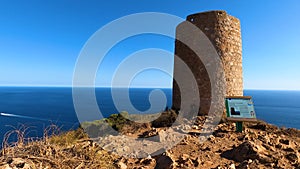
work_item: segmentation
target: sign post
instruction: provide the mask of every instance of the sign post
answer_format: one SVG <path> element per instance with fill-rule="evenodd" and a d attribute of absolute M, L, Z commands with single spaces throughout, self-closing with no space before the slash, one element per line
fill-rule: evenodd
<path fill-rule="evenodd" d="M 247 96 L 234 96 L 232 97 L 226 97 L 225 101 L 226 107 L 227 120 L 236 122 L 236 131 L 238 132 L 242 132 L 243 130 L 243 122 L 253 122 L 257 121 L 253 103 L 252 98 L 253 97 Z"/>

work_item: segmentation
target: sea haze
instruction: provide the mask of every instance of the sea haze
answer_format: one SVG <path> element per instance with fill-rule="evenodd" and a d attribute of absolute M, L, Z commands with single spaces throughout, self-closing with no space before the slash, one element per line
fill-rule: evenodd
<path fill-rule="evenodd" d="M 72 88 L 64 87 L 0 87 L 0 142 L 2 142 L 3 137 L 6 132 L 14 128 L 18 128 L 21 124 L 24 124 L 30 128 L 27 136 L 32 137 L 41 137 L 44 129 L 51 124 L 55 124 L 60 127 L 64 131 L 77 128 L 79 124 L 76 113 L 74 109 L 72 95 Z M 300 129 L 300 91 L 274 91 L 252 90 L 245 90 L 244 95 L 253 97 L 256 112 L 258 118 L 281 127 L 282 126 L 296 128 Z M 107 117 L 111 114 L 120 112 L 114 106 L 110 88 L 96 88 L 95 92 L 99 108 L 103 116 Z M 153 89 L 145 88 L 133 88 L 129 90 L 130 100 L 134 107 L 141 112 L 147 111 L 150 107 L 149 97 Z M 172 89 L 161 89 L 165 95 L 167 100 L 166 105 L 154 107 L 152 114 L 161 111 L 162 111 L 167 107 L 171 107 Z M 98 118 L 90 116 L 90 110 L 87 108 L 86 117 L 90 120 L 95 120 Z M 154 102 L 161 102 L 161 99 L 153 98 Z M 126 89 L 118 88 L 116 92 L 121 91 Z M 89 103 L 85 103 L 86 108 L 89 107 Z"/>

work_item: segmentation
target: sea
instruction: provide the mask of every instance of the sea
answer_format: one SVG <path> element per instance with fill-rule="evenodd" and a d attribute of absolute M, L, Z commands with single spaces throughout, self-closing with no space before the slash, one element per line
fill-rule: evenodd
<path fill-rule="evenodd" d="M 19 130 L 24 131 L 24 137 L 41 138 L 44 132 L 50 125 L 54 125 L 58 127 L 60 131 L 66 131 L 77 128 L 82 120 L 78 120 L 73 103 L 72 92 L 72 87 L 0 87 L 0 144 L 6 135 L 14 130 Z M 282 91 L 260 90 L 244 90 L 244 96 L 252 96 L 256 112 L 257 118 L 280 127 L 293 128 L 300 129 L 300 91 Z M 118 88 L 116 94 L 119 89 L 121 94 L 125 89 L 128 94 L 133 107 L 139 112 L 156 113 L 171 107 L 172 103 L 172 89 L 163 88 L 158 90 L 166 97 L 160 97 L 166 101 L 164 105 L 158 104 L 162 101 L 158 98 L 151 99 L 151 95 L 153 91 L 157 91 L 157 89 L 147 88 L 134 88 L 128 89 Z M 107 117 L 111 114 L 120 112 L 114 104 L 111 92 L 111 88 L 95 88 L 95 94 L 98 107 L 102 115 L 88 120 L 95 120 L 99 117 Z M 10 141 L 16 141 L 16 134 L 12 134 L 8 139 Z M 92 117 L 91 112 L 86 111 L 84 116 L 88 117 Z M 121 105 L 123 109 L 127 105 Z M 121 100 L 128 98 L 124 96 Z M 151 101 L 150 104 L 149 97 Z"/>

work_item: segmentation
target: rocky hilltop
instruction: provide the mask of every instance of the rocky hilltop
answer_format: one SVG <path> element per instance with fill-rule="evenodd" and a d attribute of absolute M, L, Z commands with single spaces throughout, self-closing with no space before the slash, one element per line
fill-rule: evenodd
<path fill-rule="evenodd" d="M 46 168 L 74 168 L 78 169 L 85 168 L 119 168 L 123 169 L 130 168 L 154 168 L 158 169 L 177 168 L 219 168 L 230 169 L 239 168 L 244 169 L 248 168 L 252 169 L 263 168 L 283 168 L 281 169 L 291 168 L 300 169 L 300 131 L 295 129 L 279 128 L 261 121 L 250 123 L 245 123 L 243 132 L 239 133 L 235 132 L 235 123 L 227 122 L 222 122 L 216 126 L 213 133 L 205 138 L 201 136 L 204 121 L 209 117 L 203 116 L 196 117 L 195 122 L 189 127 L 183 127 L 186 133 L 179 143 L 169 149 L 162 149 L 160 153 L 154 154 L 146 154 L 142 157 L 137 150 L 145 148 L 145 142 L 143 146 L 137 144 L 133 146 L 135 151 L 132 151 L 132 146 L 124 143 L 128 143 L 128 139 L 156 137 L 157 141 L 163 140 L 172 141 L 176 137 L 170 137 L 169 126 L 176 118 L 176 113 L 172 111 L 168 111 L 161 114 L 159 119 L 155 120 L 150 123 L 136 123 L 129 120 L 123 115 L 114 115 L 104 120 L 92 123 L 87 123 L 81 127 L 88 130 L 94 127 L 100 127 L 105 130 L 101 124 L 105 121 L 123 135 L 106 135 L 99 137 L 100 132 L 91 137 L 87 136 L 80 127 L 78 130 L 48 137 L 37 141 L 25 142 L 22 139 L 12 146 L 5 146 L 0 155 L 0 169 L 14 169 L 21 168 L 25 169 Z M 152 144 L 146 146 L 151 149 Z M 113 148 L 109 146 L 120 145 Z"/>

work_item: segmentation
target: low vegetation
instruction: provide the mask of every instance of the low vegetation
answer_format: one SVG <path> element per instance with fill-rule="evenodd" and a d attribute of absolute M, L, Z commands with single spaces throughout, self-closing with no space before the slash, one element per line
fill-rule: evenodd
<path fill-rule="evenodd" d="M 39 140 L 32 141 L 28 141 L 29 139 L 24 138 L 19 134 L 17 142 L 11 143 L 5 143 L 0 156 L 0 169 L 4 168 L 9 169 L 14 167 L 19 168 L 26 168 L 30 169 L 41 168 L 62 168 L 66 169 L 95 168 L 115 168 L 114 161 L 117 157 L 107 152 L 100 147 L 93 143 L 81 128 L 76 130 L 63 133 L 54 134 L 50 136 L 46 131 L 44 137 Z M 22 133 L 20 130 L 19 133 Z"/>
<path fill-rule="evenodd" d="M 190 128 L 184 127 L 188 132 L 182 141 L 170 149 L 159 155 L 155 155 L 145 158 L 122 157 L 118 155 L 106 151 L 97 143 L 91 135 L 86 134 L 85 130 L 94 131 L 94 138 L 104 133 L 102 129 L 114 128 L 118 132 L 134 137 L 148 137 L 157 136 L 161 139 L 165 139 L 166 129 L 176 120 L 177 116 L 176 112 L 171 110 L 154 115 L 150 115 L 143 120 L 148 120 L 158 116 L 159 118 L 145 123 L 135 122 L 128 119 L 142 119 L 136 115 L 129 115 L 125 111 L 119 114 L 115 114 L 107 118 L 91 122 L 82 123 L 79 129 L 63 133 L 59 131 L 59 127 L 51 125 L 45 131 L 43 138 L 37 139 L 30 139 L 24 137 L 28 128 L 24 127 L 20 130 L 13 130 L 7 133 L 0 156 L 0 169 L 10 169 L 21 168 L 26 169 L 49 168 L 78 169 L 89 168 L 93 169 L 104 168 L 190 168 L 238 168 L 242 169 L 247 168 L 300 168 L 300 131 L 296 129 L 292 129 L 280 128 L 260 121 L 253 123 L 245 123 L 243 132 L 239 133 L 235 132 L 235 123 L 223 122 L 217 126 L 214 132 L 202 142 L 200 140 L 204 138 L 201 134 L 204 121 L 210 119 L 204 116 L 198 116 Z M 108 144 L 114 142 L 124 146 L 116 150 L 116 152 L 130 151 L 130 145 L 125 145 L 126 139 L 131 137 L 115 136 L 104 137 Z M 12 135 L 17 135 L 17 141 L 13 143 L 7 142 Z M 139 144 L 134 144 L 134 151 L 138 150 Z M 148 147 L 153 148 L 150 142 Z M 187 123 L 180 123 L 184 126 Z M 145 144 L 142 140 L 141 145 Z"/>

